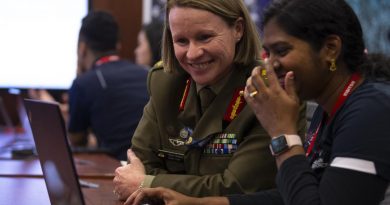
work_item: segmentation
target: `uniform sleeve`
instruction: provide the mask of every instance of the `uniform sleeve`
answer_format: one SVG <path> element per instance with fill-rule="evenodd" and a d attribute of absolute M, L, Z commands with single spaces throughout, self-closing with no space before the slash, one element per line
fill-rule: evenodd
<path fill-rule="evenodd" d="M 146 174 L 153 175 L 164 173 L 169 173 L 164 167 L 164 163 L 161 159 L 157 157 L 157 153 L 152 150 L 157 150 L 161 149 L 157 146 L 161 143 L 150 143 L 153 142 L 160 141 L 160 135 L 158 126 L 153 105 L 151 102 L 153 97 L 149 97 L 151 98 L 144 108 L 144 112 L 132 139 L 132 149 L 137 156 L 141 159 L 144 165 L 146 170 L 148 170 Z"/>
<path fill-rule="evenodd" d="M 147 78 L 147 90 L 150 97 L 148 102 L 144 108 L 143 114 L 136 129 L 132 138 L 132 144 L 131 148 L 134 152 L 142 161 L 145 167 L 146 173 L 148 175 L 155 175 L 161 173 L 169 173 L 165 168 L 164 161 L 157 157 L 157 153 L 153 150 L 158 150 L 160 149 L 159 145 L 161 144 L 160 139 L 161 138 L 158 125 L 155 109 L 153 103 L 154 98 L 151 91 L 152 75 L 162 69 L 161 64 L 152 68 L 149 72 Z M 146 185 L 150 184 L 154 176 L 147 176 L 148 180 Z"/>

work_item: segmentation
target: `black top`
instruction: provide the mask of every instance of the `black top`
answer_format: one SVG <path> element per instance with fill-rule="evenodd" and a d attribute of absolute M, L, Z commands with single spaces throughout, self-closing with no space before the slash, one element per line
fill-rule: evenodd
<path fill-rule="evenodd" d="M 107 149 L 111 155 L 121 160 L 127 160 L 126 150 L 131 147 L 131 138 L 142 115 L 144 107 L 148 100 L 148 95 L 146 85 L 147 71 L 141 67 L 126 61 L 114 61 L 97 66 L 86 73 L 75 79 L 69 91 L 69 103 L 70 115 L 68 132 L 78 132 L 87 131 L 90 127 L 97 138 L 99 148 Z"/>
<path fill-rule="evenodd" d="M 313 151 L 308 157 L 302 156 L 295 156 L 288 159 L 281 165 L 276 180 L 279 192 L 275 191 L 261 192 L 250 195 L 241 195 L 229 196 L 230 204 L 283 204 L 281 198 L 286 204 L 309 205 L 318 204 L 378 204 L 383 200 L 385 192 L 389 185 L 390 173 L 390 82 L 370 82 L 366 81 L 357 88 L 335 114 L 334 118 L 320 129 Z M 315 130 L 323 118 L 323 110 L 319 106 L 314 115 L 309 134 Z M 342 157 L 347 159 L 338 165 L 332 160 Z M 365 159 L 360 167 L 350 162 Z M 304 147 L 307 148 L 307 142 Z"/>

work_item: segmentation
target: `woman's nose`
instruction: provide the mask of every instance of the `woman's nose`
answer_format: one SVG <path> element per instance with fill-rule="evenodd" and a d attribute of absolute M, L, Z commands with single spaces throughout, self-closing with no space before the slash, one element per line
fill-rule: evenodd
<path fill-rule="evenodd" d="M 194 43 L 190 43 L 189 47 L 188 48 L 187 53 L 186 55 L 187 59 L 192 60 L 196 59 L 203 55 L 204 52 L 202 47 Z"/>
<path fill-rule="evenodd" d="M 268 57 L 267 63 L 273 67 L 275 69 L 281 68 L 280 67 L 280 62 L 277 60 L 279 59 L 277 59 L 271 55 Z"/>

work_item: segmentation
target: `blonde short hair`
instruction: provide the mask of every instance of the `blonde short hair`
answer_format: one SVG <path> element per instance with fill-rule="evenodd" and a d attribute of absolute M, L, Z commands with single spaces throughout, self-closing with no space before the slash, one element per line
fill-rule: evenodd
<path fill-rule="evenodd" d="M 185 7 L 209 11 L 210 12 L 222 18 L 229 26 L 233 26 L 238 18 L 243 18 L 244 24 L 244 31 L 241 39 L 236 46 L 236 52 L 232 63 L 248 66 L 252 65 L 256 60 L 260 59 L 261 46 L 256 25 L 251 18 L 248 10 L 242 0 L 168 0 L 166 6 L 165 13 L 165 21 L 162 45 L 162 57 L 164 69 L 165 71 L 170 72 L 175 71 L 180 66 L 175 56 L 174 52 L 172 36 L 169 25 L 169 13 L 172 8 L 177 7 Z"/>

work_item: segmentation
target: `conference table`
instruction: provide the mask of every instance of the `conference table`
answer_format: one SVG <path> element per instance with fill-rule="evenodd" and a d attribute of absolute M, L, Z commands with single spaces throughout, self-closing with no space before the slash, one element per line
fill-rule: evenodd
<path fill-rule="evenodd" d="M 21 158 L 17 158 L 13 157 L 10 151 L 5 148 L 11 143 L 13 139 L 5 134 L 0 133 L 0 205 L 25 205 L 29 204 L 50 205 L 50 201 L 43 176 L 39 160 L 37 156 L 32 156 Z M 97 188 L 82 188 L 84 199 L 87 205 L 110 205 L 123 204 L 123 202 L 119 201 L 112 191 L 114 187 L 112 181 L 114 174 L 114 170 L 121 165 L 119 161 L 103 153 L 79 153 L 73 154 L 76 168 L 79 178 L 85 181 L 94 183 L 100 186 Z"/>

